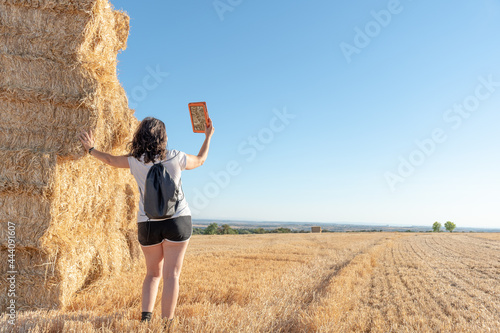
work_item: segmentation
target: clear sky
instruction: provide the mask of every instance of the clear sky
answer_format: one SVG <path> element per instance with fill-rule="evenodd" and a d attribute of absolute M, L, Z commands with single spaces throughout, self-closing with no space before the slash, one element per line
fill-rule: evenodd
<path fill-rule="evenodd" d="M 139 120 L 147 116 L 156 116 L 166 123 L 170 148 L 196 155 L 205 135 L 192 133 L 187 103 L 206 100 L 215 129 L 209 156 L 203 168 L 183 172 L 183 187 L 195 218 L 204 219 L 373 223 L 396 225 L 431 225 L 435 221 L 454 221 L 458 226 L 500 227 L 500 130 L 500 42 L 500 2 L 495 0 L 459 1 L 402 0 L 398 1 L 248 1 L 244 0 L 198 1 L 193 0 L 144 2 L 125 0 L 113 0 L 114 7 L 127 12 L 132 20 L 127 50 L 119 54 L 119 79 L 127 91 L 130 106 Z"/>

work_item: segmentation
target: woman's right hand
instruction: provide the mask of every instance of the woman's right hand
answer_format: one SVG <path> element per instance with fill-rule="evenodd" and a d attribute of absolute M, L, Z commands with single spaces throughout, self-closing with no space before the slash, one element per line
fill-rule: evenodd
<path fill-rule="evenodd" d="M 205 130 L 206 138 L 197 156 L 193 155 L 187 154 L 186 165 L 185 169 L 190 170 L 194 169 L 204 164 L 204 163 L 207 158 L 208 153 L 210 144 L 210 139 L 214 132 L 213 124 L 209 117 Z"/>
<path fill-rule="evenodd" d="M 214 128 L 212 123 L 211 118 L 208 118 L 208 124 L 206 126 L 205 133 L 207 138 L 211 137 L 212 136 L 214 132 Z"/>

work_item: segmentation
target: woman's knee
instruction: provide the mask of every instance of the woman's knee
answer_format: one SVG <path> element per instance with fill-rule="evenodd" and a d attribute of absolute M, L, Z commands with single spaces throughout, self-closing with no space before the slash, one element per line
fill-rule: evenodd
<path fill-rule="evenodd" d="M 146 277 L 151 279 L 152 280 L 160 280 L 162 277 L 162 271 L 160 270 L 154 270 L 150 271 L 147 271 L 146 276 Z"/>
<path fill-rule="evenodd" d="M 175 268 L 171 269 L 167 268 L 164 268 L 163 275 L 164 279 L 173 279 L 178 280 L 180 276 L 181 272 L 181 269 L 179 268 Z"/>

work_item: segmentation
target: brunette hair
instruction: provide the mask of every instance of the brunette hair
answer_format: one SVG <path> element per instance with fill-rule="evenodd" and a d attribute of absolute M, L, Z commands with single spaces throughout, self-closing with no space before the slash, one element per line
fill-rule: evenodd
<path fill-rule="evenodd" d="M 166 158 L 167 148 L 166 150 L 167 138 L 166 131 L 164 123 L 160 120 L 152 117 L 146 117 L 141 122 L 135 132 L 132 141 L 128 144 L 129 154 L 139 160 L 144 154 L 144 163 L 154 162 L 156 160 L 162 160 Z"/>

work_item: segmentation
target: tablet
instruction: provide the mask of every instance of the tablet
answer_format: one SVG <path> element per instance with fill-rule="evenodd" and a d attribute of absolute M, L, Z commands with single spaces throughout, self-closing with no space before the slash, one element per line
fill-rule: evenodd
<path fill-rule="evenodd" d="M 206 104 L 205 102 L 198 102 L 194 103 L 189 103 L 188 105 L 192 124 L 193 132 L 198 133 L 204 133 L 209 119 Z"/>

